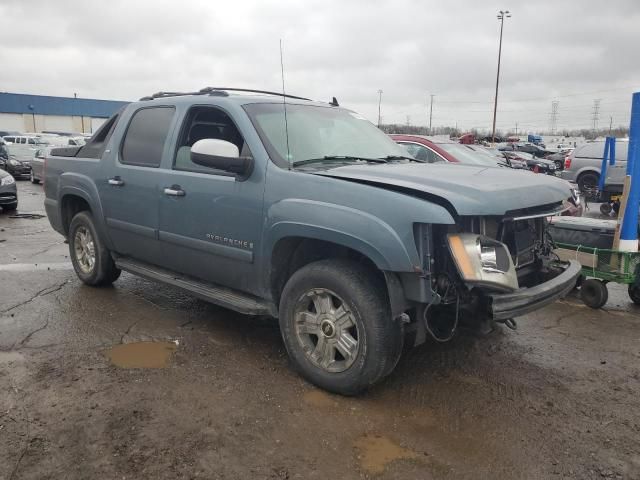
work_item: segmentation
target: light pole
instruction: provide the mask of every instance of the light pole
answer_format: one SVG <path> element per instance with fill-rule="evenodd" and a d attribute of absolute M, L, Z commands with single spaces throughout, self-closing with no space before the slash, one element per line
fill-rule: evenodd
<path fill-rule="evenodd" d="M 505 17 L 510 18 L 511 16 L 508 10 L 504 11 L 500 10 L 497 16 L 497 19 L 500 20 L 500 30 L 499 49 L 497 70 L 496 85 L 494 104 L 493 122 L 492 133 L 492 141 L 495 145 L 496 116 L 497 110 L 498 93 L 500 72 L 501 53 L 503 32 L 503 26 Z"/>
<path fill-rule="evenodd" d="M 380 89 L 378 91 L 379 96 L 378 113 L 378 120 L 377 124 L 378 128 L 380 127 L 381 119 L 381 100 L 383 91 L 384 90 Z"/>

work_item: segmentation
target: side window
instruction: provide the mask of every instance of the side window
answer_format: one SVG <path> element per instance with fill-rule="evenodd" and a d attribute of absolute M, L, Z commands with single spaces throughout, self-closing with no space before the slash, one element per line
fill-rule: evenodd
<path fill-rule="evenodd" d="M 441 158 L 434 152 L 428 148 L 424 147 L 424 146 L 411 143 L 402 143 L 410 154 L 418 160 L 424 161 L 428 163 L 432 163 L 444 160 Z"/>
<path fill-rule="evenodd" d="M 37 144 L 36 143 L 35 139 L 31 138 L 28 138 L 28 144 L 33 145 Z"/>
<path fill-rule="evenodd" d="M 191 161 L 191 147 L 198 141 L 204 139 L 218 139 L 230 142 L 237 146 L 241 156 L 252 156 L 241 134 L 232 120 L 225 112 L 215 107 L 195 106 L 188 112 L 182 125 L 176 148 L 173 169 L 178 170 L 228 176 L 234 176 L 231 173 L 199 165 Z"/>
<path fill-rule="evenodd" d="M 160 164 L 169 129 L 174 113 L 174 107 L 153 107 L 151 108 L 143 108 L 134 113 L 131 119 L 122 144 L 120 155 L 120 161 L 124 164 L 136 165 L 157 168 Z"/>
<path fill-rule="evenodd" d="M 4 137 L 5 142 L 8 143 L 15 143 L 15 137 Z"/>

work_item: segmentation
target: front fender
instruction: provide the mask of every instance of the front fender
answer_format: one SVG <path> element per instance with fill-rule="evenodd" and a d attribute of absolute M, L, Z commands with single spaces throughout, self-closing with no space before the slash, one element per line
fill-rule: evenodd
<path fill-rule="evenodd" d="M 399 233 L 387 223 L 369 213 L 349 207 L 313 200 L 299 199 L 286 199 L 272 205 L 267 216 L 273 222 L 268 226 L 264 245 L 265 253 L 272 252 L 277 242 L 285 237 L 300 237 L 321 240 L 338 244 L 356 250 L 371 259 L 380 270 L 393 271 L 411 271 L 420 264 L 412 233 L 411 238 L 401 238 Z M 405 237 L 408 232 L 402 232 Z M 267 253 L 266 258 L 271 256 Z"/>

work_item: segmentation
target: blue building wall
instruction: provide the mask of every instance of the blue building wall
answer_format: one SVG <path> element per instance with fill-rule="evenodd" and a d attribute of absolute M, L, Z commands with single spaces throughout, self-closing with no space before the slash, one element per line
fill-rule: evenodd
<path fill-rule="evenodd" d="M 46 96 L 10 93 L 4 93 L 0 92 L 0 113 L 35 114 L 47 115 L 78 116 L 97 117 L 108 118 L 121 107 L 128 104 L 130 102 L 79 98 Z"/>

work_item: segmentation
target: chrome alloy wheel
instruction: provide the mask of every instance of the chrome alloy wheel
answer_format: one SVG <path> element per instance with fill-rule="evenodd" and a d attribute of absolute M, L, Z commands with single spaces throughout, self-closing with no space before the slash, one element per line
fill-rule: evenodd
<path fill-rule="evenodd" d="M 353 314 L 346 303 L 333 292 L 326 289 L 318 288 L 309 291 L 298 300 L 295 310 L 295 329 L 296 337 L 306 356 L 314 365 L 330 373 L 338 373 L 347 370 L 356 359 L 360 345 L 358 327 Z"/>
<path fill-rule="evenodd" d="M 96 259 L 94 241 L 90 231 L 85 226 L 81 226 L 76 229 L 74 240 L 74 250 L 76 259 L 79 266 L 84 273 L 89 274 L 93 271 Z"/>

